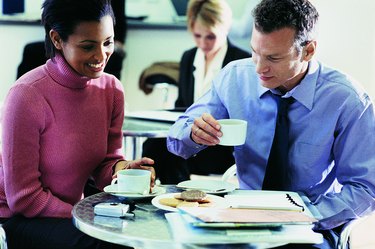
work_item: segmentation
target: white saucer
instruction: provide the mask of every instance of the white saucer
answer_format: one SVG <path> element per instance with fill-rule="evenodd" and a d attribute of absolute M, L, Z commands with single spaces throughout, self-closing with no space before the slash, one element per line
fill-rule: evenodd
<path fill-rule="evenodd" d="M 197 179 L 199 180 L 191 180 L 180 182 L 177 186 L 177 187 L 185 189 L 196 189 L 212 194 L 221 194 L 230 192 L 236 189 L 236 186 L 233 184 L 225 181 L 215 180 L 201 180 Z"/>
<path fill-rule="evenodd" d="M 166 192 L 166 188 L 159 186 L 154 186 L 151 193 L 143 195 L 144 194 L 139 194 L 123 193 L 118 191 L 116 185 L 109 185 L 104 188 L 104 192 L 106 192 L 112 195 L 119 196 L 117 197 L 136 198 L 141 198 L 154 197 L 158 195 L 163 194 Z M 117 192 L 119 193 L 116 193 Z"/>
<path fill-rule="evenodd" d="M 178 211 L 177 208 L 172 207 L 165 205 L 160 204 L 159 200 L 165 198 L 173 198 L 176 194 L 180 194 L 178 193 L 168 193 L 166 194 L 158 195 L 151 200 L 151 203 L 156 207 L 163 210 L 170 211 Z M 215 205 L 215 207 L 225 208 L 229 207 L 229 205 L 225 198 L 219 196 L 207 194 L 207 197 L 209 197 Z"/>

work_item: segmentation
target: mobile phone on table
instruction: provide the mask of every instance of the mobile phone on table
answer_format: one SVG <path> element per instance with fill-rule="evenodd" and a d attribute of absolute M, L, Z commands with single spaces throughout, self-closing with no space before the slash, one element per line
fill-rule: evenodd
<path fill-rule="evenodd" d="M 111 202 L 105 202 L 103 203 L 99 203 L 94 206 L 94 213 L 97 215 L 113 217 L 134 217 L 134 214 L 129 212 L 130 210 L 130 205 L 121 203 Z"/>

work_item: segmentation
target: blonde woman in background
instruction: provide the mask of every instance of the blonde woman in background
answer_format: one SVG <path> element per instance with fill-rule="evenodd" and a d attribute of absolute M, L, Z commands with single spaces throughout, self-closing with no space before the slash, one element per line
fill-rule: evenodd
<path fill-rule="evenodd" d="M 180 62 L 179 79 L 179 92 L 175 107 L 179 109 L 185 109 L 207 92 L 210 90 L 212 81 L 222 68 L 232 61 L 249 57 L 251 57 L 251 54 L 233 45 L 228 39 L 228 35 L 232 22 L 232 12 L 226 1 L 222 0 L 191 0 L 188 4 L 187 14 L 188 20 L 188 29 L 191 33 L 197 46 L 184 52 Z M 192 158 L 185 160 L 170 153 L 166 148 L 166 140 L 162 138 L 156 139 L 149 139 L 144 143 L 143 156 L 151 156 L 155 161 L 154 165 L 157 176 L 162 183 L 177 183 L 181 181 L 189 179 L 191 173 L 202 175 L 217 174 L 221 174 L 234 163 L 233 152 L 233 147 L 214 146 L 202 151 Z"/>

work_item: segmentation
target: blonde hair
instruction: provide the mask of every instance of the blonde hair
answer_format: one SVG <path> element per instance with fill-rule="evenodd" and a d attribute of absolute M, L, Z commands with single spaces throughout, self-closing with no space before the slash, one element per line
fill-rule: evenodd
<path fill-rule="evenodd" d="M 192 31 L 194 25 L 197 20 L 204 26 L 211 29 L 216 27 L 219 25 L 223 25 L 228 31 L 230 27 L 232 20 L 232 13 L 231 9 L 228 4 L 225 0 L 189 0 L 187 9 L 188 27 L 189 31 Z"/>

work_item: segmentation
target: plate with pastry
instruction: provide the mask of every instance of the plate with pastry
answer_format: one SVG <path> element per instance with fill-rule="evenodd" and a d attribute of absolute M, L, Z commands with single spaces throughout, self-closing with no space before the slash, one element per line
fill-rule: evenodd
<path fill-rule="evenodd" d="M 168 211 L 177 211 L 177 207 L 220 207 L 224 208 L 229 207 L 229 205 L 226 200 L 222 197 L 205 193 L 205 192 L 198 190 L 188 190 L 180 193 L 170 193 L 159 195 L 153 198 L 151 202 L 154 206 L 160 209 Z"/>

